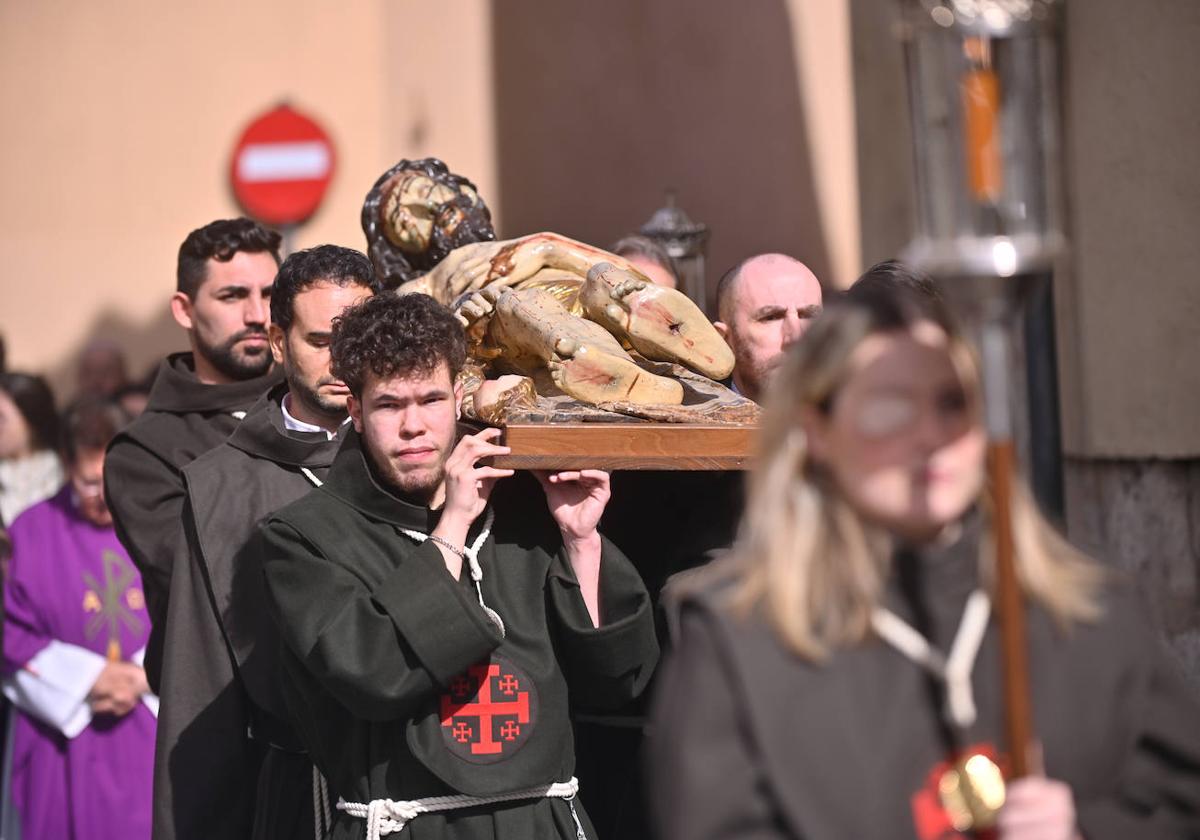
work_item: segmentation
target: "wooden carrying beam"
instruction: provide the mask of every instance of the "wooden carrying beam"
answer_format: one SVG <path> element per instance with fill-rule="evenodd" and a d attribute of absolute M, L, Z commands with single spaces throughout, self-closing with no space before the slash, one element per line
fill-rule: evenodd
<path fill-rule="evenodd" d="M 757 427 L 734 425 L 698 425 L 667 423 L 531 423 L 506 426 L 502 443 L 512 448 L 511 454 L 492 458 L 492 464 L 499 468 L 560 470 L 581 469 L 632 470 L 739 470 L 748 468 Z"/>

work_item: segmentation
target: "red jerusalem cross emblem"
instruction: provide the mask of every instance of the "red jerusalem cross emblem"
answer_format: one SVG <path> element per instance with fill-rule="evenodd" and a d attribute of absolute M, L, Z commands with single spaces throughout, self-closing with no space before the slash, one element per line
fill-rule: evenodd
<path fill-rule="evenodd" d="M 537 694 L 532 679 L 506 659 L 496 656 L 490 661 L 477 664 L 452 680 L 440 700 L 441 729 L 446 746 L 457 756 L 473 763 L 492 763 L 510 756 L 525 743 L 532 731 L 536 718 Z"/>

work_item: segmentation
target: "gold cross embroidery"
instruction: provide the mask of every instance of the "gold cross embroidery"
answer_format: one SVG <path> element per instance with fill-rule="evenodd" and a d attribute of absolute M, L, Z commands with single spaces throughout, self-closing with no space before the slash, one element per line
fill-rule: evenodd
<path fill-rule="evenodd" d="M 136 572 L 126 560 L 112 550 L 105 550 L 102 555 L 102 563 L 104 571 L 104 586 L 100 585 L 99 581 L 89 572 L 83 572 L 84 582 L 88 589 L 84 599 L 84 610 L 96 613 L 85 626 L 85 637 L 91 641 L 102 629 L 107 629 L 107 657 L 113 661 L 121 659 L 120 632 L 122 624 L 135 634 L 140 633 L 143 625 L 141 619 L 126 607 L 123 597 L 136 579 Z"/>

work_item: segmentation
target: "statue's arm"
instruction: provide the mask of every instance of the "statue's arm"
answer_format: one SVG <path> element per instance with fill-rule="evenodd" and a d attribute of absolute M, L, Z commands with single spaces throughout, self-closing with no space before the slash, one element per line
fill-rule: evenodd
<path fill-rule="evenodd" d="M 609 262 L 628 270 L 628 263 L 619 257 L 575 240 L 554 233 L 542 232 L 511 240 L 475 243 L 457 248 L 423 278 L 401 287 L 405 290 L 422 291 L 447 304 L 451 304 L 463 294 L 491 285 L 514 286 L 534 276 L 538 271 L 548 268 L 569 271 L 583 279 L 595 264 Z"/>

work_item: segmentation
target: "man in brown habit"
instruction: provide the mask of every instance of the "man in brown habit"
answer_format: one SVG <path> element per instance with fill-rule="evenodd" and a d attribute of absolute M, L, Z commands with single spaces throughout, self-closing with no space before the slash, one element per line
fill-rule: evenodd
<path fill-rule="evenodd" d="M 272 361 L 267 342 L 270 297 L 279 261 L 280 236 L 249 219 L 218 220 L 191 232 L 179 249 L 176 291 L 170 300 L 174 320 L 187 331 L 191 352 L 170 355 L 159 368 L 144 413 L 111 442 L 105 461 L 105 492 L 119 539 L 141 573 L 152 629 L 144 663 L 150 685 L 158 693 L 171 574 L 178 558 L 187 554 L 180 520 L 185 496 L 181 468 L 228 437 L 254 401 L 279 378 L 269 373 Z"/>
<path fill-rule="evenodd" d="M 187 492 L 183 521 L 190 555 L 172 577 L 155 767 L 154 830 L 155 840 L 303 836 L 313 831 L 312 766 L 288 721 L 278 681 L 278 636 L 266 611 L 262 580 L 261 543 L 253 539 L 258 524 L 269 514 L 304 495 L 327 473 L 347 425 L 346 386 L 330 373 L 329 343 L 333 321 L 347 307 L 380 290 L 366 255 L 346 247 L 324 245 L 291 254 L 279 268 L 271 300 L 270 346 L 286 380 L 259 398 L 230 438 L 183 469 Z"/>
<path fill-rule="evenodd" d="M 609 496 L 608 476 L 598 470 L 539 475 L 536 482 L 478 462 L 509 451 L 494 443 L 497 429 L 459 437 L 456 421 L 462 390 L 454 383 L 465 358 L 465 336 L 451 312 L 425 295 L 377 296 L 349 310 L 333 329 L 333 370 L 352 391 L 348 403 L 353 426 L 321 487 L 270 517 L 263 529 L 269 602 L 283 638 L 283 691 L 301 738 L 328 785 L 329 803 L 336 803 L 329 838 L 375 840 L 412 824 L 417 837 L 468 838 L 595 837 L 586 813 L 577 802 L 569 707 L 610 708 L 641 692 L 658 654 L 648 596 L 633 565 L 595 530 Z"/>

